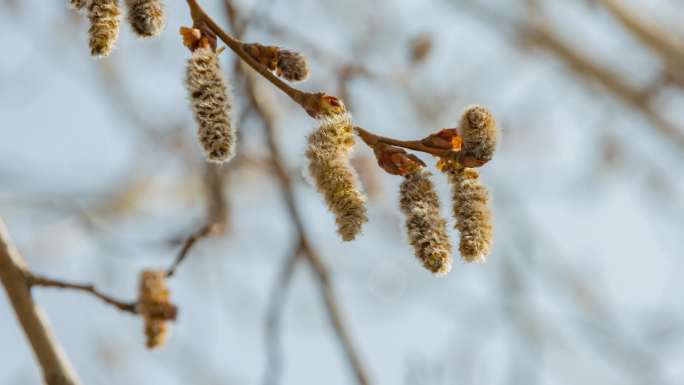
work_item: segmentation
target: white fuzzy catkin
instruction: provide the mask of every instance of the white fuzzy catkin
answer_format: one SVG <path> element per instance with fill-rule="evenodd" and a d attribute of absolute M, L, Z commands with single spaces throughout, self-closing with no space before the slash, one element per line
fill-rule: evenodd
<path fill-rule="evenodd" d="M 218 163 L 226 162 L 234 156 L 237 137 L 235 129 L 231 123 L 230 114 L 232 106 L 225 79 L 221 71 L 217 55 L 211 48 L 198 48 L 193 53 L 187 64 L 186 79 L 186 84 L 192 109 L 198 126 L 198 140 L 208 161 Z"/>
<path fill-rule="evenodd" d="M 354 143 L 352 123 L 350 116 L 346 113 L 322 118 L 320 127 L 309 135 L 306 155 L 309 161 L 309 171 L 315 182 L 317 189 L 324 197 L 329 209 L 336 217 L 337 230 L 343 240 L 348 241 L 353 240 L 361 231 L 362 225 L 368 221 L 365 198 L 356 187 L 357 182 L 356 177 L 349 163 L 348 154 Z"/>
<path fill-rule="evenodd" d="M 446 220 L 439 214 L 440 208 L 439 200 L 430 177 L 431 173 L 422 167 L 406 176 L 400 187 L 400 207 L 406 218 L 406 229 L 410 243 L 414 248 L 417 258 L 421 260 L 425 268 L 437 275 L 445 275 L 452 269 L 451 244 L 446 229 Z"/>
<path fill-rule="evenodd" d="M 92 56 L 99 57 L 103 57 L 110 54 L 119 35 L 120 19 L 121 14 L 117 0 L 90 0 L 88 7 L 88 17 L 90 22 L 89 35 L 89 45 Z"/>
<path fill-rule="evenodd" d="M 459 250 L 461 255 L 466 262 L 484 262 L 491 249 L 493 229 L 490 210 L 488 206 L 488 193 L 485 187 L 479 182 L 479 174 L 476 169 L 464 167 L 449 167 L 446 171 L 453 190 L 453 214 L 456 221 L 456 228 L 460 233 L 460 245 Z"/>
<path fill-rule="evenodd" d="M 141 37 L 150 37 L 158 35 L 162 31 L 165 20 L 164 8 L 161 0 L 126 0 L 126 4 L 128 9 L 128 20 L 134 32 Z"/>

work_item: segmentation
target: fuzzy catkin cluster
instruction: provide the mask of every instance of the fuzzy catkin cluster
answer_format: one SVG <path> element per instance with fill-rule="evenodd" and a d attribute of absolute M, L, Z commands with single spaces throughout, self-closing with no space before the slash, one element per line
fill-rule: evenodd
<path fill-rule="evenodd" d="M 337 230 L 343 240 L 348 241 L 353 240 L 361 231 L 362 225 L 368 221 L 365 198 L 356 188 L 356 178 L 349 164 L 348 155 L 354 142 L 351 118 L 347 113 L 322 118 L 320 127 L 309 135 L 306 155 L 309 161 L 309 171 L 315 182 L 318 191 L 323 194 L 329 209 L 336 217 Z"/>
<path fill-rule="evenodd" d="M 142 37 L 149 37 L 158 35 L 162 31 L 164 24 L 164 9 L 161 0 L 126 0 L 126 4 L 128 8 L 128 20 L 134 32 Z"/>
<path fill-rule="evenodd" d="M 482 262 L 489 253 L 491 248 L 493 227 L 491 220 L 491 214 L 488 204 L 488 193 L 485 187 L 479 182 L 479 174 L 476 169 L 454 165 L 449 165 L 445 170 L 452 186 L 453 202 L 453 215 L 456 222 L 455 228 L 460 232 L 460 242 L 459 251 L 466 262 Z"/>
<path fill-rule="evenodd" d="M 138 304 L 137 312 L 143 317 L 144 323 L 144 331 L 147 339 L 146 344 L 148 348 L 153 348 L 159 346 L 164 343 L 168 330 L 168 320 L 175 318 L 176 308 L 170 302 L 170 298 L 169 291 L 166 284 L 166 276 L 164 271 L 145 270 L 141 273 L 140 280 Z"/>
<path fill-rule="evenodd" d="M 406 218 L 406 228 L 410 244 L 414 247 L 416 255 L 422 262 L 425 268 L 437 275 L 446 275 L 452 268 L 451 245 L 446 229 L 446 220 L 442 218 L 439 212 L 440 208 L 439 200 L 430 177 L 431 173 L 422 167 L 417 170 L 405 176 L 405 180 L 400 185 L 400 207 Z"/>
<path fill-rule="evenodd" d="M 91 0 L 88 9 L 88 17 L 90 22 L 89 37 L 89 45 L 92 56 L 103 57 L 110 54 L 119 35 L 120 15 L 121 14 L 117 0 Z"/>
<path fill-rule="evenodd" d="M 237 137 L 235 129 L 231 124 L 230 115 L 232 105 L 228 92 L 226 82 L 220 68 L 217 54 L 209 47 L 200 47 L 194 51 L 187 64 L 186 79 L 186 84 L 192 109 L 198 126 L 198 140 L 204 151 L 206 159 L 211 162 L 221 163 L 229 160 L 234 156 Z"/>
<path fill-rule="evenodd" d="M 478 105 L 474 105 L 466 108 L 462 115 L 459 127 L 460 132 L 463 138 L 462 149 L 463 152 L 479 160 L 486 161 L 491 160 L 495 151 L 497 142 L 497 129 L 496 122 L 492 114 L 484 107 Z"/>

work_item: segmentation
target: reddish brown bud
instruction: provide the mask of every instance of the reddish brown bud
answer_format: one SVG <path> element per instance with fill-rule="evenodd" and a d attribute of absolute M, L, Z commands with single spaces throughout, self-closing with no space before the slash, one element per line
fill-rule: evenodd
<path fill-rule="evenodd" d="M 428 147 L 447 150 L 452 150 L 457 151 L 461 149 L 462 142 L 462 138 L 459 134 L 457 129 L 453 128 L 445 128 L 428 136 L 421 141 L 422 144 Z"/>
<path fill-rule="evenodd" d="M 211 31 L 192 27 L 180 26 L 179 33 L 182 37 L 184 45 L 192 52 L 199 48 L 210 48 L 216 53 L 217 42 L 216 37 Z"/>
<path fill-rule="evenodd" d="M 310 116 L 314 118 L 331 117 L 346 113 L 346 108 L 343 102 L 336 97 L 325 94 L 321 92 L 315 93 L 310 93 L 301 93 L 295 97 L 295 101 L 301 105 Z"/>
<path fill-rule="evenodd" d="M 379 166 L 384 170 L 390 174 L 403 176 L 412 173 L 421 168 L 426 166 L 423 161 L 413 154 L 407 153 L 404 149 L 382 143 L 378 143 L 373 147 Z"/>

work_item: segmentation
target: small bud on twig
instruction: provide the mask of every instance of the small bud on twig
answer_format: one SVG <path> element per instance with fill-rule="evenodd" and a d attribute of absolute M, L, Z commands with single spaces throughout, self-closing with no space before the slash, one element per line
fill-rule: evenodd
<path fill-rule="evenodd" d="M 163 29 L 165 19 L 164 10 L 161 0 L 126 0 L 126 4 L 128 8 L 128 20 L 134 32 L 142 37 L 149 37 L 158 35 Z"/>
<path fill-rule="evenodd" d="M 99 57 L 103 57 L 110 54 L 117 39 L 119 34 L 120 12 L 118 4 L 118 0 L 91 0 L 88 10 L 88 16 L 91 24 L 89 31 L 90 39 L 89 44 L 92 56 Z"/>
<path fill-rule="evenodd" d="M 82 10 L 80 9 L 84 8 L 87 3 L 87 0 L 69 0 L 68 2 L 68 6 L 73 9 L 77 11 Z"/>
<path fill-rule="evenodd" d="M 414 172 L 420 168 L 425 166 L 425 163 L 413 154 L 407 153 L 404 149 L 382 143 L 377 143 L 373 148 L 379 166 L 388 173 L 394 175 L 405 175 Z"/>
<path fill-rule="evenodd" d="M 145 326 L 145 334 L 147 338 L 147 348 L 153 348 L 159 346 L 164 343 L 167 334 L 168 326 L 168 321 L 175 320 L 177 313 L 177 307 L 170 302 L 170 295 L 166 283 L 166 276 L 164 271 L 160 271 L 146 270 L 141 273 L 140 278 L 139 295 L 137 311 L 143 318 Z"/>
<path fill-rule="evenodd" d="M 462 146 L 462 138 L 459 134 L 457 129 L 451 128 L 446 128 L 430 135 L 422 140 L 421 141 L 422 144 L 428 147 L 445 150 L 450 150 L 459 151 Z"/>
<path fill-rule="evenodd" d="M 338 232 L 345 241 L 353 240 L 360 233 L 362 225 L 368 220 L 365 204 L 365 198 L 356 188 L 356 179 L 352 169 L 349 164 L 348 153 L 354 143 L 351 119 L 349 115 L 345 113 L 339 115 L 323 118 L 320 127 L 309 135 L 306 155 L 309 160 L 309 171 L 315 182 L 318 191 L 322 193 L 330 211 L 335 215 Z"/>
<path fill-rule="evenodd" d="M 297 52 L 283 49 L 276 46 L 265 46 L 258 43 L 249 43 L 242 46 L 243 50 L 254 59 L 261 64 L 277 75 L 289 81 L 300 81 L 305 80 L 308 76 L 309 71 L 307 62 L 304 56 Z"/>
<path fill-rule="evenodd" d="M 425 268 L 437 275 L 443 275 L 448 273 L 452 268 L 451 245 L 446 229 L 446 220 L 441 217 L 439 201 L 432 182 L 430 179 L 431 173 L 421 167 L 406 176 L 400 187 L 400 207 L 406 218 L 406 227 L 409 240 L 415 251 L 416 255 L 422 262 Z"/>

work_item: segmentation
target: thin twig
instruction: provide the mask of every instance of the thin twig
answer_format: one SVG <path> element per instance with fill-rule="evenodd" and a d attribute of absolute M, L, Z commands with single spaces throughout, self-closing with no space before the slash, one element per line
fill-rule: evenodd
<path fill-rule="evenodd" d="M 198 230 L 194 233 L 189 236 L 184 242 L 182 247 L 171 266 L 167 270 L 165 275 L 169 278 L 175 274 L 178 267 L 184 260 L 187 256 L 194 245 L 201 239 L 213 234 L 218 228 L 214 223 L 210 223 L 205 225 Z"/>
<path fill-rule="evenodd" d="M 122 311 L 137 314 L 137 302 L 125 302 L 114 298 L 100 291 L 92 284 L 78 284 L 49 278 L 37 275 L 30 272 L 26 272 L 26 279 L 29 287 L 39 286 L 42 287 L 51 287 L 65 289 L 71 289 L 85 292 L 91 294 L 106 303 L 113 306 Z"/>

